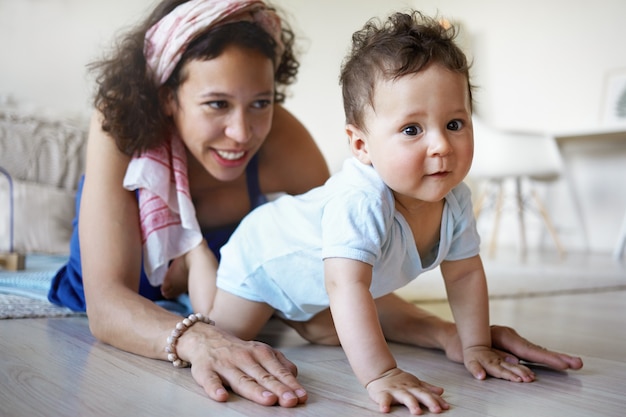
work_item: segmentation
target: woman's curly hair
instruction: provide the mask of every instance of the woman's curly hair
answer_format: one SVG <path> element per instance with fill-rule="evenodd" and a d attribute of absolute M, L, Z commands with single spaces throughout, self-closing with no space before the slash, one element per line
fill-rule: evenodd
<path fill-rule="evenodd" d="M 186 63 L 194 59 L 211 59 L 217 57 L 228 45 L 237 45 L 256 50 L 274 60 L 276 43 L 268 33 L 255 23 L 245 21 L 226 24 L 209 30 L 195 38 L 188 46 L 171 76 L 161 88 L 156 85 L 148 72 L 143 51 L 145 34 L 150 28 L 179 5 L 189 0 L 163 0 L 147 19 L 120 39 L 108 58 L 90 64 L 89 69 L 97 73 L 94 106 L 103 116 L 102 129 L 115 139 L 117 147 L 125 154 L 131 156 L 158 146 L 168 139 L 173 126 L 170 118 L 165 114 L 161 101 L 162 93 L 168 89 L 175 96 L 178 88 L 184 80 L 184 71 L 180 71 Z M 282 103 L 285 97 L 284 89 L 295 81 L 299 65 L 294 53 L 295 35 L 284 20 L 281 37 L 284 45 L 284 50 L 275 73 L 276 90 L 275 95 L 275 102 Z"/>
<path fill-rule="evenodd" d="M 380 80 L 393 80 L 408 74 L 418 73 L 432 63 L 437 63 L 450 70 L 466 76 L 471 99 L 472 87 L 470 83 L 469 64 L 464 53 L 454 42 L 458 30 L 452 25 L 444 25 L 434 18 L 428 17 L 415 10 L 410 13 L 394 13 L 384 23 L 377 19 L 370 19 L 361 30 L 354 33 L 352 39 L 352 50 L 343 62 L 340 77 L 342 88 L 346 122 L 365 129 L 363 117 L 366 106 L 372 106 L 376 82 Z"/>

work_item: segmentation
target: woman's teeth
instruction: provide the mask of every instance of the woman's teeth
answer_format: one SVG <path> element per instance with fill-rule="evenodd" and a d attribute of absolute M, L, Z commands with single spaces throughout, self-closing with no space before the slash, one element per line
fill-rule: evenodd
<path fill-rule="evenodd" d="M 235 152 L 227 151 L 223 151 L 217 150 L 218 155 L 222 158 L 228 160 L 237 160 L 241 158 L 245 155 L 245 151 Z"/>

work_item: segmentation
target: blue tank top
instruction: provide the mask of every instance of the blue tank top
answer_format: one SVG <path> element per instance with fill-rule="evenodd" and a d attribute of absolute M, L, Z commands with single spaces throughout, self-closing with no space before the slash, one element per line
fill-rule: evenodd
<path fill-rule="evenodd" d="M 84 176 L 79 181 L 75 202 L 75 211 L 76 215 L 72 223 L 73 231 L 70 243 L 70 255 L 67 263 L 57 271 L 52 281 L 48 294 L 48 300 L 54 304 L 67 307 L 75 311 L 86 311 L 86 307 L 82 277 L 82 269 L 80 257 L 80 245 L 78 231 L 78 220 L 84 182 Z M 254 155 L 246 168 L 246 181 L 251 210 L 267 201 L 266 197 L 261 193 L 258 175 L 258 155 Z M 239 222 L 216 228 L 207 229 L 202 231 L 209 247 L 219 261 L 221 248 L 228 240 L 238 225 Z M 142 265 L 139 293 L 150 300 L 162 300 L 160 286 L 154 287 L 149 283 Z"/>

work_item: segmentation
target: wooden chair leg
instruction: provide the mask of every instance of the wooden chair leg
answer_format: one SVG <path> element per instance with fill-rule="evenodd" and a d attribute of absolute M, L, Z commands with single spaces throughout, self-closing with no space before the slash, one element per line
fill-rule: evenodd
<path fill-rule="evenodd" d="M 532 188 L 531 193 L 539 210 L 541 216 L 554 242 L 560 257 L 562 258 L 564 255 L 564 250 L 557 235 L 556 231 L 550 218 L 535 190 Z"/>
<path fill-rule="evenodd" d="M 474 216 L 476 220 L 477 220 L 481 213 L 484 206 L 484 203 L 486 199 L 488 192 L 488 191 L 483 184 L 483 189 L 479 195 L 476 201 L 476 203 L 474 207 Z"/>
<path fill-rule="evenodd" d="M 623 257 L 624 251 L 626 248 L 626 216 L 625 216 L 621 227 L 616 247 L 613 253 L 614 260 L 620 261 Z"/>
<path fill-rule="evenodd" d="M 522 259 L 525 259 L 527 255 L 527 244 L 525 224 L 524 211 L 524 203 L 522 189 L 522 180 L 519 176 L 515 180 L 516 196 L 518 211 L 519 228 L 520 238 L 520 252 Z"/>
<path fill-rule="evenodd" d="M 0 266 L 8 270 L 13 270 L 11 271 L 20 270 L 25 270 L 25 255 L 14 252 L 10 253 L 0 253 Z"/>
<path fill-rule="evenodd" d="M 497 191 L 496 204 L 494 216 L 494 225 L 492 230 L 492 234 L 489 249 L 489 256 L 494 257 L 497 244 L 497 240 L 500 218 L 501 213 L 504 199 L 503 192 L 503 186 L 501 180 L 497 184 Z"/>

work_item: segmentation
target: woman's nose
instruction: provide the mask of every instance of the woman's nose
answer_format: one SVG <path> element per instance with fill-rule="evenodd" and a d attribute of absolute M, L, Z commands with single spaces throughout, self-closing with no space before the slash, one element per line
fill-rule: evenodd
<path fill-rule="evenodd" d="M 252 128 L 249 120 L 245 112 L 241 111 L 235 111 L 231 116 L 228 121 L 225 131 L 226 136 L 232 139 L 237 142 L 242 143 L 249 141 L 252 135 Z"/>

